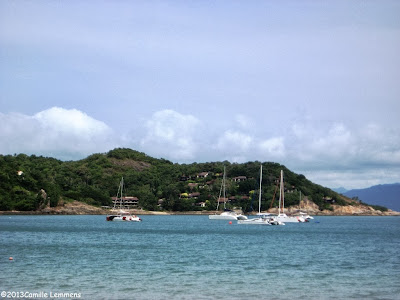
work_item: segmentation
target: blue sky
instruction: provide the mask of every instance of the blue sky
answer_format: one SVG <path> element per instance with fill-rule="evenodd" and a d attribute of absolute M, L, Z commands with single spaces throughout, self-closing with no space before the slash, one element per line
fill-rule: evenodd
<path fill-rule="evenodd" d="M 231 162 L 262 161 L 278 162 L 316 182 L 328 187 L 362 188 L 377 184 L 400 182 L 400 17 L 400 1 L 93 1 L 6 1 L 0 1 L 0 154 L 23 153 L 50 156 L 66 160 L 81 159 L 93 153 L 102 153 L 118 147 L 128 147 L 158 158 L 184 163 L 227 160 Z"/>

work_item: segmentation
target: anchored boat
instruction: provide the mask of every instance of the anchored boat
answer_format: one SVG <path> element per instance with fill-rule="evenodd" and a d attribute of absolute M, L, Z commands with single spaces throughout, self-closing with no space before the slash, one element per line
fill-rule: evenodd
<path fill-rule="evenodd" d="M 283 170 L 281 170 L 280 181 L 280 187 L 279 204 L 279 208 L 278 215 L 274 218 L 278 221 L 286 223 L 294 223 L 305 222 L 304 218 L 300 216 L 287 216 L 284 212 L 284 193 L 283 174 Z"/>
<path fill-rule="evenodd" d="M 123 199 L 123 195 L 124 181 L 122 176 L 120 183 L 116 199 L 114 203 L 114 207 L 113 207 L 112 211 L 117 211 L 117 213 L 108 215 L 106 217 L 106 221 L 126 221 L 137 222 L 141 222 L 141 218 L 135 215 L 133 215 L 129 212 L 122 210 Z M 116 207 L 118 202 L 119 202 L 119 209 L 118 212 Z"/>
<path fill-rule="evenodd" d="M 242 215 L 235 212 L 231 210 L 226 209 L 226 195 L 225 188 L 226 176 L 225 165 L 224 167 L 223 179 L 222 181 L 219 196 L 217 203 L 217 211 L 218 211 L 220 199 L 221 199 L 221 194 L 223 193 L 224 206 L 224 210 L 225 211 L 220 214 L 209 215 L 209 219 L 212 220 L 246 220 L 247 216 Z"/>
<path fill-rule="evenodd" d="M 249 225 L 285 225 L 284 223 L 280 221 L 275 219 L 275 217 L 268 214 L 265 214 L 261 213 L 261 205 L 262 185 L 262 164 L 260 167 L 260 172 L 259 193 L 259 202 L 258 217 L 256 218 L 252 218 L 245 220 L 238 220 L 238 224 Z"/>

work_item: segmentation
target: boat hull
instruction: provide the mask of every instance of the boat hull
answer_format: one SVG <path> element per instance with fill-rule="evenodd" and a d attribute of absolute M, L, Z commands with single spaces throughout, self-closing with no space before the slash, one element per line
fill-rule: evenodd
<path fill-rule="evenodd" d="M 301 217 L 293 216 L 281 215 L 279 215 L 275 217 L 275 220 L 286 223 L 300 223 L 305 222 L 305 219 Z"/>
<path fill-rule="evenodd" d="M 213 215 L 209 215 L 209 219 L 212 220 L 247 220 L 247 216 L 241 215 L 242 214 L 238 215 L 237 213 L 233 212 L 224 212 L 218 215 L 217 214 Z"/>
<path fill-rule="evenodd" d="M 106 217 L 107 222 L 108 221 L 121 222 L 141 222 L 141 219 L 139 217 L 135 216 L 126 216 L 114 215 L 110 215 Z"/>
<path fill-rule="evenodd" d="M 268 219 L 258 218 L 254 218 L 252 219 L 242 220 L 238 220 L 238 224 L 247 225 L 266 225 L 270 226 L 272 225 L 269 221 Z"/>
<path fill-rule="evenodd" d="M 238 220 L 237 217 L 238 216 L 228 215 L 209 215 L 209 219 L 212 220 Z"/>

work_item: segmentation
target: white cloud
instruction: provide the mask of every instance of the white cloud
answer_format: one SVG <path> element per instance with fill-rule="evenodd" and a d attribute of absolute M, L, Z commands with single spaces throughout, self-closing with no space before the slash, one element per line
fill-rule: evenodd
<path fill-rule="evenodd" d="M 313 182 L 332 188 L 344 187 L 348 189 L 366 188 L 375 185 L 381 184 L 398 183 L 399 179 L 400 167 L 395 166 L 389 169 L 376 166 L 374 167 L 360 167 L 352 169 L 350 168 L 346 170 L 335 170 L 323 169 L 300 172 Z"/>
<path fill-rule="evenodd" d="M 390 129 L 371 123 L 351 127 L 343 122 L 326 127 L 306 122 L 302 124 L 296 124 L 292 125 L 294 139 L 290 142 L 297 146 L 291 148 L 286 158 L 287 166 L 297 172 L 305 175 L 315 182 L 332 187 L 361 188 L 377 184 L 398 182 L 400 178 L 397 172 L 400 168 L 400 133 L 392 128 Z"/>
<path fill-rule="evenodd" d="M 248 151 L 253 141 L 253 137 L 239 131 L 227 130 L 219 139 L 217 145 L 214 147 L 219 151 L 226 153 L 230 153 L 229 157 L 230 156 L 236 156 L 241 153 L 242 154 L 247 151 Z"/>
<path fill-rule="evenodd" d="M 357 139 L 353 132 L 342 123 L 325 124 L 319 125 L 315 122 L 307 121 L 294 123 L 291 127 L 292 131 L 288 153 L 288 159 L 294 164 L 298 166 L 314 165 L 320 167 L 323 165 L 327 167 L 333 164 L 340 165 L 347 164 L 351 156 L 353 158 L 357 150 L 355 139 Z"/>
<path fill-rule="evenodd" d="M 67 109 L 56 107 L 45 110 L 31 116 L 20 114 L 0 114 L 0 122 L 5 125 L 0 128 L 0 152 L 5 154 L 22 153 L 52 156 L 63 159 L 73 159 L 82 158 L 90 154 L 109 150 L 112 145 L 112 130 L 104 123 L 94 119 L 81 111 L 74 109 Z"/>
<path fill-rule="evenodd" d="M 365 187 L 376 184 L 399 182 L 400 158 L 400 133 L 393 128 L 389 129 L 373 123 L 366 124 L 362 127 L 352 126 L 344 122 L 331 123 L 324 126 L 317 126 L 315 122 L 307 121 L 294 124 L 290 133 L 284 131 L 280 136 L 262 137 L 252 130 L 255 126 L 247 126 L 246 130 L 239 124 L 242 130 L 221 128 L 221 124 L 212 124 L 209 128 L 193 115 L 185 115 L 172 110 L 163 110 L 155 112 L 141 128 L 137 128 L 128 139 L 125 132 L 120 133 L 121 137 L 115 138 L 111 129 L 104 123 L 78 110 L 53 107 L 30 116 L 16 113 L 4 114 L 0 113 L 0 153 L 4 154 L 23 153 L 50 156 L 62 159 L 79 159 L 94 153 L 105 152 L 121 145 L 142 151 L 154 157 L 170 159 L 175 162 L 231 161 L 240 163 L 248 161 L 271 161 L 283 164 L 295 172 L 303 174 L 316 183 L 331 187 L 343 186 L 347 188 Z M 215 133 L 215 126 L 222 130 L 222 134 Z"/>
<path fill-rule="evenodd" d="M 63 108 L 54 107 L 47 110 L 38 113 L 33 116 L 33 119 L 38 121 L 40 125 L 44 128 L 48 130 L 53 131 L 53 133 L 71 135 L 75 136 L 80 135 L 89 138 L 95 137 L 100 135 L 109 130 L 108 126 L 104 123 L 100 121 L 94 119 L 79 110 L 73 109 L 68 110 Z"/>
<path fill-rule="evenodd" d="M 247 116 L 243 114 L 239 114 L 235 116 L 235 120 L 240 127 L 240 128 L 247 129 L 253 127 L 254 125 L 250 118 Z"/>
<path fill-rule="evenodd" d="M 348 129 L 342 124 L 335 124 L 322 136 L 320 136 L 310 144 L 310 149 L 312 153 L 317 153 L 322 157 L 335 158 L 339 158 L 345 159 L 344 155 L 351 155 L 354 151 L 354 138 Z"/>
<path fill-rule="evenodd" d="M 265 157 L 266 159 L 271 160 L 271 158 L 277 159 L 278 158 L 282 158 L 286 155 L 285 150 L 284 138 L 282 137 L 275 137 L 263 141 L 261 142 L 259 147 L 261 152 L 261 157 Z"/>
<path fill-rule="evenodd" d="M 284 159 L 286 155 L 285 146 L 283 137 L 274 137 L 262 140 L 259 137 L 247 134 L 239 131 L 227 130 L 220 138 L 215 148 L 221 157 L 230 161 L 239 163 L 254 160 L 261 160 L 274 161 Z"/>
<path fill-rule="evenodd" d="M 199 127 L 200 123 L 198 119 L 191 115 L 184 115 L 168 109 L 154 113 L 150 120 L 147 121 L 146 126 L 146 132 L 140 143 L 143 150 L 153 156 L 168 158 L 181 162 L 190 159 L 194 159 L 197 149 L 194 143 Z"/>
<path fill-rule="evenodd" d="M 396 165 L 400 166 L 400 131 L 393 129 L 389 129 L 373 123 L 370 123 L 360 130 L 359 137 L 359 142 L 360 146 L 359 153 L 362 157 L 369 157 L 371 163 L 386 165 Z"/>

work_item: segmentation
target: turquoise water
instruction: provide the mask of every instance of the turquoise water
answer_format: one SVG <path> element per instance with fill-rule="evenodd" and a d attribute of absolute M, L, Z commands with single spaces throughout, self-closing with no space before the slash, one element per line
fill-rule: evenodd
<path fill-rule="evenodd" d="M 251 226 L 231 224 L 227 221 L 210 221 L 207 216 L 141 216 L 144 222 L 105 222 L 105 216 L 0 216 L 0 291 L 8 291 L 58 293 L 80 293 L 81 299 L 287 299 L 400 299 L 400 217 L 319 217 L 309 223 L 280 226 Z"/>

